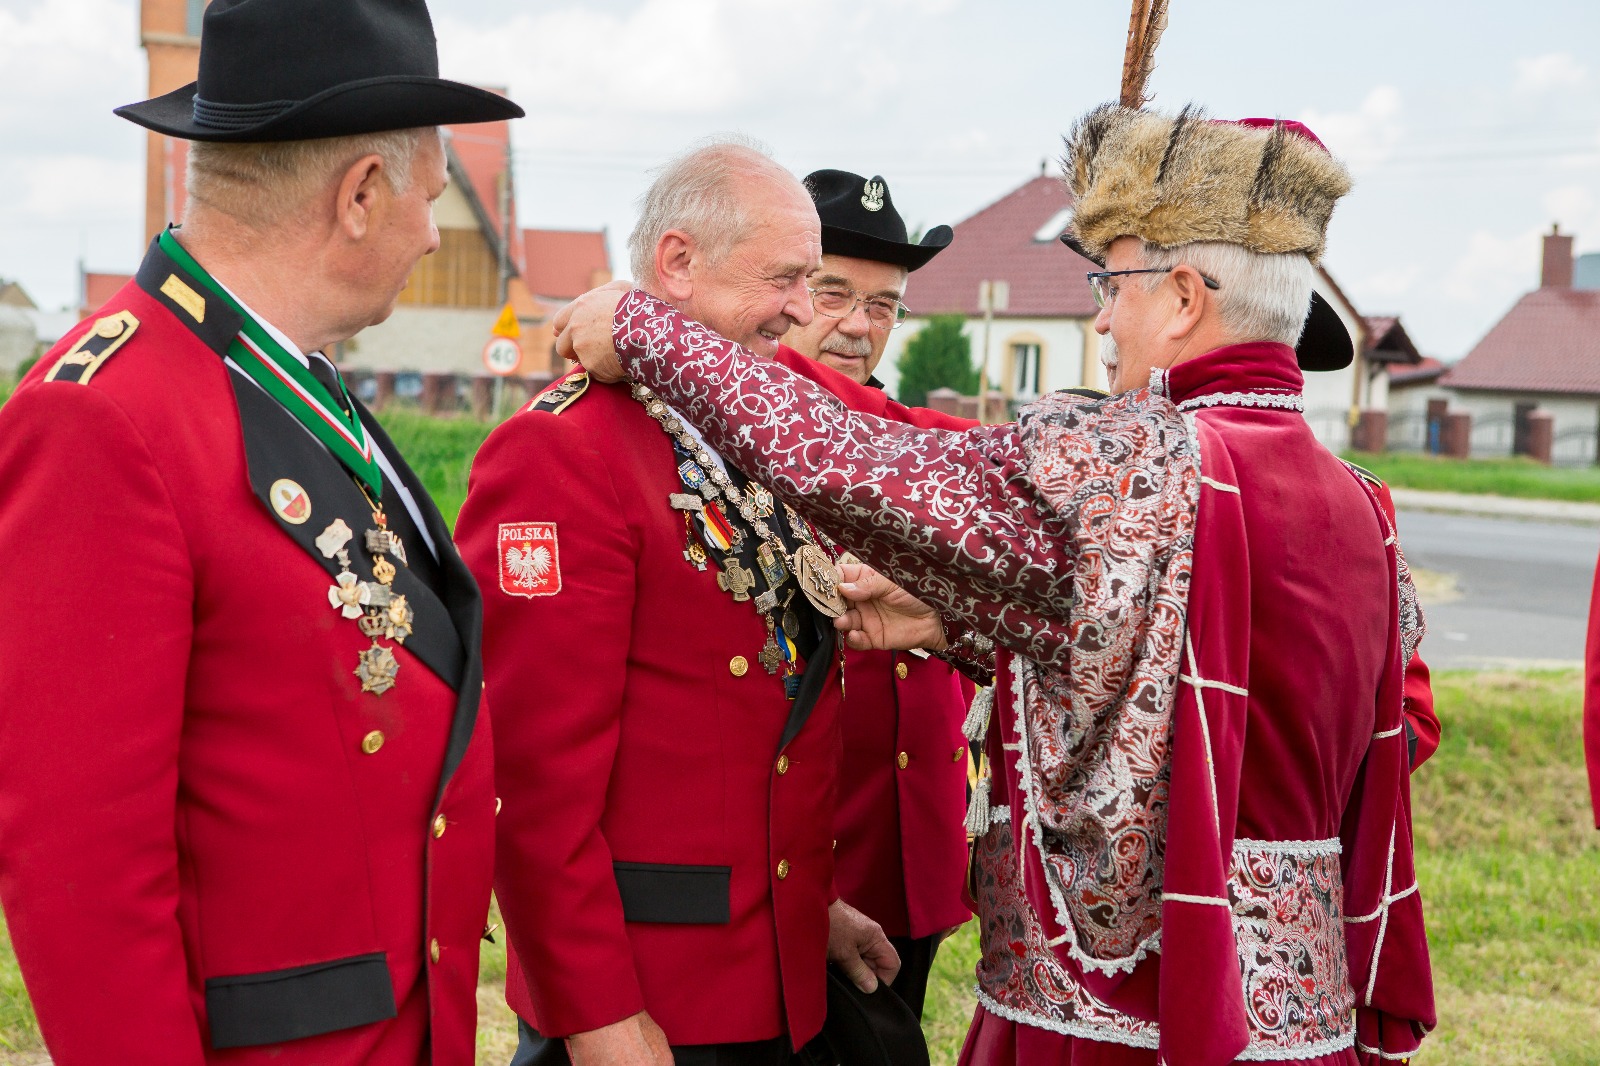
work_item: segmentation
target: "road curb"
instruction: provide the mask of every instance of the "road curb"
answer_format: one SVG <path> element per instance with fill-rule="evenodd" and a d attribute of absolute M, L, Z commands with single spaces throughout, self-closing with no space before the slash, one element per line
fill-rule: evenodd
<path fill-rule="evenodd" d="M 1579 525 L 1600 527 L 1600 503 L 1589 503 L 1541 499 L 1517 498 L 1489 495 L 1437 492 L 1391 487 L 1391 494 L 1397 509 L 1557 522 Z"/>

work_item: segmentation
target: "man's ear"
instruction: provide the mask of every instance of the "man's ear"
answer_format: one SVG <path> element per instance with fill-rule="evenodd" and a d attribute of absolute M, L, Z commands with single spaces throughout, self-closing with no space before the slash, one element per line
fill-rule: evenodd
<path fill-rule="evenodd" d="M 1179 264 L 1168 276 L 1172 314 L 1167 331 L 1168 338 L 1176 340 L 1186 338 L 1195 331 L 1203 318 L 1211 300 L 1212 295 L 1198 271 L 1188 264 Z"/>
<path fill-rule="evenodd" d="M 360 240 L 365 237 L 383 192 L 382 186 L 386 180 L 383 161 L 379 155 L 373 154 L 364 157 L 351 165 L 341 179 L 337 190 L 336 209 L 339 227 L 350 240 Z"/>
<path fill-rule="evenodd" d="M 692 237 L 680 230 L 668 230 L 659 240 L 656 248 L 655 267 L 657 278 L 662 290 L 661 294 L 668 302 L 679 303 L 686 301 L 692 297 L 694 285 L 693 268 L 698 257 L 698 249 Z"/>

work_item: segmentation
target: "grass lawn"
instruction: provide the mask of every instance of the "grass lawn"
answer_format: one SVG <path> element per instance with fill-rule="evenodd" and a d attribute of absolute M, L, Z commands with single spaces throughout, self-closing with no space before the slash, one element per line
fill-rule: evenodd
<path fill-rule="evenodd" d="M 1581 677 L 1575 672 L 1525 674 L 1456 672 L 1435 677 L 1445 732 L 1440 752 L 1413 778 L 1420 873 L 1429 921 L 1440 1022 L 1419 1061 L 1455 1066 L 1593 1066 L 1600 1061 L 1600 907 L 1594 889 L 1600 882 L 1600 837 L 1590 819 L 1581 753 L 1579 718 Z M 970 986 L 977 953 L 975 927 L 969 923 L 940 953 L 930 991 L 926 1025 L 935 1064 L 954 1064 L 971 1010 Z M 515 1045 L 514 1021 L 503 1005 L 504 946 L 486 944 L 480 997 L 479 1062 L 503 1066 Z M 38 1043 L 8 943 L 0 927 L 0 1065 L 33 1063 Z"/>
<path fill-rule="evenodd" d="M 1458 460 L 1423 454 L 1375 453 L 1348 453 L 1348 459 L 1372 471 L 1392 486 L 1431 491 L 1552 499 L 1585 502 L 1600 502 L 1600 467 L 1548 467 L 1525 458 Z"/>

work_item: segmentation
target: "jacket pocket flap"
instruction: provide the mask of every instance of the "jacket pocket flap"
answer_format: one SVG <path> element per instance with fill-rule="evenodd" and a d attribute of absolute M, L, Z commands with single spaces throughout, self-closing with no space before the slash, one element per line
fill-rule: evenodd
<path fill-rule="evenodd" d="M 287 1042 L 395 1018 L 397 1012 L 390 973 L 384 953 L 379 952 L 275 971 L 210 978 L 204 983 L 212 1047 L 217 1050 Z"/>

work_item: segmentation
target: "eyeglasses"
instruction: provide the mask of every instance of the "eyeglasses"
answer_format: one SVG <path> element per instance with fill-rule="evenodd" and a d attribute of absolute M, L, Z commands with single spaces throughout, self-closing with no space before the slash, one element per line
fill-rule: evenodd
<path fill-rule="evenodd" d="M 1107 279 L 1121 276 L 1154 273 L 1169 273 L 1177 267 L 1151 268 L 1109 271 L 1088 272 L 1086 276 L 1098 307 L 1103 309 L 1116 299 L 1118 290 L 1107 284 Z M 1203 274 L 1199 274 L 1208 289 L 1216 290 L 1220 289 L 1220 283 Z"/>
<path fill-rule="evenodd" d="M 808 287 L 815 312 L 831 318 L 842 319 L 852 314 L 858 305 L 864 306 L 866 315 L 871 326 L 880 330 L 888 330 L 896 328 L 903 323 L 909 313 L 907 307 L 899 300 L 878 296 L 865 296 L 851 289 L 833 288 L 812 289 Z"/>

